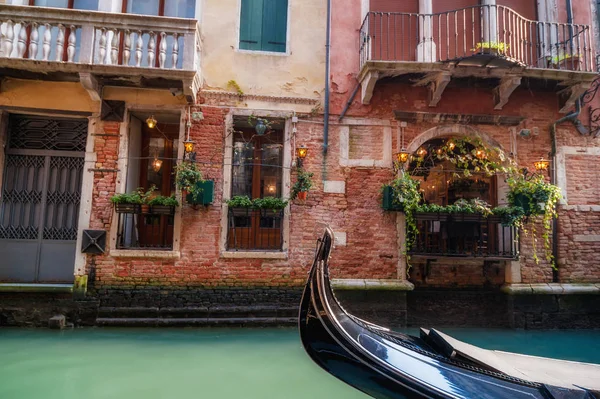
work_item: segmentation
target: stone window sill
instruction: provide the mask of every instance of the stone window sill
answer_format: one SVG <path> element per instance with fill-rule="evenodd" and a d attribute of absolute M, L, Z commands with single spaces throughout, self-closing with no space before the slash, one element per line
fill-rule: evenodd
<path fill-rule="evenodd" d="M 222 258 L 237 259 L 251 258 L 256 259 L 280 259 L 287 260 L 288 256 L 287 252 L 280 252 L 258 251 L 224 251 L 220 253 Z"/>
<path fill-rule="evenodd" d="M 175 259 L 179 259 L 181 255 L 180 256 L 180 251 L 170 251 L 148 250 L 120 250 L 112 249 L 109 254 L 112 257 L 142 258 L 152 258 Z"/>

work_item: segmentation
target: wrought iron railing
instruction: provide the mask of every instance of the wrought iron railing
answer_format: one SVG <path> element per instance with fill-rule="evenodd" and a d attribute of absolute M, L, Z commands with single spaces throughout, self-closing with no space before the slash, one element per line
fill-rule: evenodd
<path fill-rule="evenodd" d="M 227 244 L 228 250 L 261 250 L 278 251 L 282 249 L 283 239 L 283 227 L 282 225 L 284 212 L 281 210 L 238 208 L 229 208 L 228 213 L 228 233 Z"/>
<path fill-rule="evenodd" d="M 174 212 L 161 214 L 162 213 L 142 213 L 136 209 L 129 213 L 116 213 L 118 227 L 116 249 L 141 250 L 173 250 Z"/>
<path fill-rule="evenodd" d="M 369 12 L 365 18 L 360 30 L 360 68 L 369 61 L 441 62 L 459 60 L 483 54 L 493 54 L 529 68 L 550 68 L 592 72 L 596 70 L 593 54 L 592 33 L 589 25 L 534 21 L 526 19 L 508 7 L 496 5 L 479 5 L 436 14 L 392 13 L 386 12 Z"/>
<path fill-rule="evenodd" d="M 484 217 L 476 214 L 452 214 L 418 213 L 415 214 L 418 232 L 416 239 L 409 253 L 414 256 L 446 257 L 446 256 L 483 258 L 492 259 L 513 259 L 518 257 L 518 239 L 515 227 L 502 225 L 500 218 L 495 216 Z"/>

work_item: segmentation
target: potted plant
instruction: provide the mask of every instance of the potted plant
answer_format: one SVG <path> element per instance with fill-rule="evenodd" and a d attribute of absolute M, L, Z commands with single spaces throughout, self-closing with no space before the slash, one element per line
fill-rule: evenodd
<path fill-rule="evenodd" d="M 555 69 L 566 70 L 581 70 L 581 62 L 582 54 L 568 54 L 562 53 L 556 56 L 548 56 L 547 59 L 550 67 Z"/>
<path fill-rule="evenodd" d="M 153 194 L 156 189 L 156 185 L 152 185 L 148 191 L 143 191 L 145 190 L 141 187 L 140 187 L 136 190 L 141 200 L 141 213 L 146 214 L 150 213 L 150 206 L 149 201 L 150 201 Z"/>
<path fill-rule="evenodd" d="M 489 54 L 505 54 L 509 47 L 508 43 L 500 42 L 480 42 L 476 44 L 476 47 L 471 50 L 478 53 Z"/>
<path fill-rule="evenodd" d="M 291 198 L 292 200 L 297 198 L 301 200 L 306 200 L 307 193 L 313 185 L 312 177 L 314 176 L 314 173 L 307 172 L 302 169 L 299 169 L 297 175 L 297 179 L 292 188 Z"/>
<path fill-rule="evenodd" d="M 414 211 L 421 200 L 421 195 L 419 191 L 419 182 L 413 179 L 408 173 L 402 172 L 399 177 L 396 178 L 383 188 L 383 200 L 382 207 L 387 210 L 408 211 Z"/>
<path fill-rule="evenodd" d="M 179 206 L 179 203 L 175 197 L 175 195 L 165 196 L 159 195 L 149 200 L 148 203 L 150 205 L 152 214 L 156 214 L 173 215 L 175 211 L 175 208 Z"/>
<path fill-rule="evenodd" d="M 117 194 L 113 195 L 110 199 L 114 205 L 116 213 L 132 213 L 137 214 L 141 213 L 141 209 L 142 199 L 137 191 L 133 193 L 127 193 Z"/>

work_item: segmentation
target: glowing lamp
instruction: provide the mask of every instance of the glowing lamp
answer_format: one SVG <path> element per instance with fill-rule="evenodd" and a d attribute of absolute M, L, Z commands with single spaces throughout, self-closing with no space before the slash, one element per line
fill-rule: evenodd
<path fill-rule="evenodd" d="M 539 161 L 534 162 L 534 166 L 537 171 L 545 171 L 548 169 L 549 165 L 549 161 L 544 159 L 542 156 Z"/>
<path fill-rule="evenodd" d="M 305 159 L 308 153 L 308 149 L 306 146 L 302 145 L 300 145 L 296 150 L 297 157 L 300 159 Z"/>
<path fill-rule="evenodd" d="M 159 172 L 162 166 L 163 161 L 158 159 L 159 158 L 155 158 L 152 162 L 152 167 L 155 172 Z"/>
<path fill-rule="evenodd" d="M 421 158 L 424 158 L 427 154 L 427 150 L 425 148 L 421 148 L 417 151 L 417 155 Z"/>
<path fill-rule="evenodd" d="M 157 123 L 157 121 L 152 114 L 151 116 L 146 119 L 146 123 L 149 129 L 150 127 L 151 129 L 155 127 Z"/>
<path fill-rule="evenodd" d="M 188 139 L 184 141 L 184 148 L 186 153 L 190 153 L 193 152 L 195 143 L 194 141 Z"/>
<path fill-rule="evenodd" d="M 487 156 L 485 151 L 481 149 L 477 149 L 475 155 L 476 157 L 481 160 L 485 159 L 486 157 Z"/>
<path fill-rule="evenodd" d="M 453 151 L 455 149 L 456 145 L 453 141 L 448 141 L 447 146 L 450 151 Z"/>
<path fill-rule="evenodd" d="M 398 162 L 402 163 L 406 163 L 408 160 L 410 155 L 405 148 L 402 148 L 396 155 Z"/>

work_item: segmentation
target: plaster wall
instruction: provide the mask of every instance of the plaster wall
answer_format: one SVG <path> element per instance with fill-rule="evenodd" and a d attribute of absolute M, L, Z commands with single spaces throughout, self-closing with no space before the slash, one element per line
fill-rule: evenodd
<path fill-rule="evenodd" d="M 239 50 L 240 0 L 207 0 L 204 5 L 204 11 L 201 22 L 203 35 L 202 66 L 204 81 L 204 88 L 237 91 L 227 83 L 234 80 L 245 94 L 259 94 L 279 96 L 320 98 L 324 79 L 326 2 L 319 0 L 290 0 L 288 12 L 288 30 L 287 53 L 273 53 L 243 50 Z"/>
<path fill-rule="evenodd" d="M 8 107 L 29 108 L 34 109 L 87 112 L 91 113 L 97 111 L 97 104 L 92 101 L 86 90 L 82 87 L 80 83 L 25 80 L 13 79 L 7 78 L 2 81 L 2 89 L 0 92 L 0 106 Z"/>

